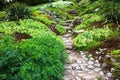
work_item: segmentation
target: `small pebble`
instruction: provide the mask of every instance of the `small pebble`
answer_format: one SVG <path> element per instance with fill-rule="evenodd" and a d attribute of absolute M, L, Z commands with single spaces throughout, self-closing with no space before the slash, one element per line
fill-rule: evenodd
<path fill-rule="evenodd" d="M 107 77 L 112 77 L 112 73 L 108 72 L 110 73 L 107 73 Z"/>
<path fill-rule="evenodd" d="M 102 69 L 100 68 L 95 68 L 94 71 L 96 72 L 98 72 Z"/>
<path fill-rule="evenodd" d="M 92 61 L 88 61 L 88 64 L 94 64 L 94 62 Z"/>

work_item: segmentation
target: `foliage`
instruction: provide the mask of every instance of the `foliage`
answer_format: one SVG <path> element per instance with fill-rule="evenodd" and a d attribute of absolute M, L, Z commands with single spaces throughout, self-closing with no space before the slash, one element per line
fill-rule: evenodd
<path fill-rule="evenodd" d="M 112 57 L 117 61 L 120 62 L 120 57 L 119 59 L 120 55 L 120 49 L 116 50 L 114 50 L 110 53 L 112 53 Z"/>
<path fill-rule="evenodd" d="M 13 26 L 14 28 L 16 25 L 16 23 L 12 21 L 8 21 L 10 22 L 4 22 L 0 23 L 0 32 L 2 33 L 11 34 L 14 30 Z"/>
<path fill-rule="evenodd" d="M 5 0 L 0 0 L 0 10 L 4 9 L 2 8 L 5 7 Z"/>
<path fill-rule="evenodd" d="M 90 3 L 90 0 L 81 0 L 78 5 L 82 8 L 86 8 Z"/>
<path fill-rule="evenodd" d="M 6 12 L 5 11 L 1 11 L 0 14 L 0 20 L 4 20 L 6 16 Z"/>
<path fill-rule="evenodd" d="M 8 19 L 14 21 L 19 21 L 17 20 L 22 19 L 29 18 L 31 14 L 29 9 L 24 5 L 26 4 L 15 3 L 14 2 L 11 6 L 6 9 L 6 13 L 8 14 Z"/>
<path fill-rule="evenodd" d="M 31 35 L 35 34 L 41 30 L 49 31 L 47 30 L 49 30 L 48 27 L 40 22 L 32 20 L 33 19 L 26 19 L 22 20 L 19 20 L 19 22 L 17 22 L 17 24 L 14 22 L 4 22 L 0 24 L 0 32 L 3 32 L 7 34 L 11 34 L 15 32 L 26 33 Z"/>
<path fill-rule="evenodd" d="M 55 23 L 55 22 L 44 16 L 40 15 L 38 16 L 34 16 L 33 19 L 37 20 L 47 25 L 48 26 L 49 26 L 53 23 Z"/>
<path fill-rule="evenodd" d="M 83 33 L 78 35 L 78 36 L 73 39 L 74 46 L 78 49 L 83 50 L 89 50 L 94 48 L 100 45 L 100 41 L 104 41 L 110 38 L 111 36 L 112 31 L 108 28 L 104 28 L 102 29 L 98 29 L 88 30 Z"/>
<path fill-rule="evenodd" d="M 99 43 L 101 42 L 98 42 L 92 39 L 87 39 L 86 37 L 82 36 L 77 36 L 74 40 L 74 47 L 75 45 L 76 49 L 83 50 L 89 50 L 101 44 Z"/>
<path fill-rule="evenodd" d="M 48 32 L 42 31 L 44 32 L 38 33 L 37 34 L 37 35 L 30 39 L 22 40 L 21 42 L 17 43 L 14 42 L 12 37 L 8 36 L 3 36 L 0 40 L 0 75 L 0 79 L 9 80 L 7 79 L 13 80 L 17 79 L 18 80 L 36 80 L 34 79 L 43 80 L 48 80 L 48 79 L 52 80 L 56 79 L 57 80 L 61 80 L 63 75 L 64 67 L 64 62 L 66 58 L 66 54 L 65 49 L 63 45 L 63 43 L 60 38 L 59 38 L 52 34 Z"/>
<path fill-rule="evenodd" d="M 115 70 L 113 72 L 113 79 L 118 79 L 119 80 L 120 78 L 120 61 L 119 63 L 115 63 L 114 66 Z"/>
<path fill-rule="evenodd" d="M 120 18 L 120 13 L 119 8 L 120 10 L 120 4 L 119 6 L 120 2 L 108 1 L 107 2 L 102 5 L 104 6 L 101 6 L 100 11 L 99 10 L 100 14 L 101 14 L 109 21 L 111 22 L 120 23 L 120 21 L 119 16 Z"/>
<path fill-rule="evenodd" d="M 61 35 L 66 33 L 66 29 L 62 26 L 58 24 L 54 27 L 60 32 Z"/>
<path fill-rule="evenodd" d="M 60 8 L 64 8 L 72 5 L 73 3 L 69 1 L 59 1 L 52 3 L 52 7 L 54 7 L 59 9 Z"/>
<path fill-rule="evenodd" d="M 57 17 L 63 20 L 70 19 L 74 18 L 66 11 L 65 12 L 66 8 L 62 9 L 52 8 L 47 8 L 47 10 L 49 10 L 53 12 L 55 12 L 59 15 Z"/>
<path fill-rule="evenodd" d="M 79 25 L 77 26 L 76 26 L 75 30 L 80 30 L 81 29 L 90 27 L 93 22 L 101 21 L 102 19 L 102 17 L 98 15 L 94 14 L 87 14 L 81 17 L 83 22 Z"/>
<path fill-rule="evenodd" d="M 35 5 L 39 5 L 38 4 L 50 2 L 50 0 L 35 0 L 36 1 L 30 0 L 13 0 L 15 1 L 25 3 L 29 5 L 33 5 L 31 6 Z M 51 0 L 52 1 L 54 0 Z"/>

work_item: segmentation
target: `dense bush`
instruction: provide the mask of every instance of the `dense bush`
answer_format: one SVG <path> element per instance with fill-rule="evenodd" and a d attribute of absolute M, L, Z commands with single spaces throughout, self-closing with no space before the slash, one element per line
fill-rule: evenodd
<path fill-rule="evenodd" d="M 11 6 L 6 9 L 6 11 L 8 15 L 8 19 L 11 20 L 16 21 L 20 19 L 22 19 L 29 18 L 31 14 L 29 9 L 24 5 L 26 4 L 17 3 L 13 3 Z"/>
<path fill-rule="evenodd" d="M 16 1 L 28 4 L 29 5 L 37 5 L 42 3 L 46 3 L 54 0 L 13 0 Z"/>
<path fill-rule="evenodd" d="M 101 21 L 102 19 L 102 17 L 98 15 L 94 14 L 85 14 L 87 15 L 83 15 L 81 18 L 83 22 L 79 25 L 77 26 L 76 26 L 75 30 L 79 30 L 85 28 L 89 28 L 92 24 L 94 22 Z"/>
<path fill-rule="evenodd" d="M 0 0 L 0 10 L 4 9 L 2 8 L 5 7 L 5 0 Z"/>
<path fill-rule="evenodd" d="M 66 54 L 65 49 L 63 45 L 63 42 L 59 38 L 52 34 L 48 32 L 44 32 L 44 31 L 31 38 L 31 39 L 22 40 L 21 42 L 17 43 L 14 42 L 12 37 L 8 36 L 2 36 L 0 40 L 0 79 L 5 80 L 36 80 L 34 79 L 41 80 L 61 80 L 63 75 L 64 67 L 64 62 L 66 58 Z"/>
<path fill-rule="evenodd" d="M 33 14 L 33 19 L 37 20 L 47 25 L 48 26 L 49 26 L 53 23 L 56 23 L 50 19 L 51 18 L 47 16 L 47 15 L 35 12 Z"/>
<path fill-rule="evenodd" d="M 78 49 L 83 50 L 89 50 L 94 48 L 100 45 L 100 41 L 104 41 L 110 38 L 111 37 L 111 33 L 112 33 L 110 29 L 109 28 L 106 28 L 102 29 L 95 29 L 88 31 L 88 30 L 83 33 L 78 35 L 78 36 L 73 39 L 74 46 Z"/>
<path fill-rule="evenodd" d="M 57 24 L 55 27 L 59 32 L 61 35 L 66 33 L 66 28 L 65 30 L 64 26 Z"/>
<path fill-rule="evenodd" d="M 119 12 L 120 7 L 119 3 L 120 5 L 120 2 L 108 1 L 102 5 L 99 12 L 109 21 L 111 22 L 120 23 L 120 18 L 119 20 L 120 14 L 120 10 Z"/>
<path fill-rule="evenodd" d="M 4 11 L 0 11 L 0 21 L 1 21 L 5 20 L 6 14 L 6 12 Z"/>

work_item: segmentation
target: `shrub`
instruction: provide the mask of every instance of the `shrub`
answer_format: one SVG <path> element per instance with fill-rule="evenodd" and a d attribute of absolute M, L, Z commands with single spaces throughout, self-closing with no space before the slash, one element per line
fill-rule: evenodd
<path fill-rule="evenodd" d="M 112 32 L 109 28 L 105 28 L 103 29 L 97 29 L 89 30 L 88 32 L 88 30 L 83 33 L 78 35 L 78 36 L 73 39 L 74 46 L 78 49 L 83 50 L 89 50 L 94 48 L 100 45 L 100 41 L 104 41 L 110 38 L 112 33 Z"/>
<path fill-rule="evenodd" d="M 85 28 L 87 28 L 91 26 L 93 22 L 101 21 L 102 19 L 102 17 L 98 15 L 94 14 L 87 14 L 81 17 L 83 21 L 80 25 L 76 26 L 75 30 L 79 30 Z"/>
<path fill-rule="evenodd" d="M 0 13 L 0 21 L 5 19 L 6 15 L 6 12 L 2 11 Z"/>
<path fill-rule="evenodd" d="M 13 3 L 8 9 L 6 9 L 7 14 L 8 12 L 8 19 L 14 21 L 19 21 L 17 20 L 22 19 L 29 18 L 31 14 L 28 8 L 23 4 L 17 3 Z"/>
<path fill-rule="evenodd" d="M 114 65 L 115 70 L 113 72 L 113 77 L 112 75 L 113 79 L 117 79 L 119 80 L 120 78 L 120 62 L 115 64 Z"/>
<path fill-rule="evenodd" d="M 66 58 L 67 55 L 64 48 L 62 40 L 54 35 L 48 32 L 42 31 L 44 32 L 39 33 L 35 36 L 30 39 L 22 40 L 21 42 L 17 43 L 14 42 L 12 37 L 8 36 L 3 36 L 0 40 L 0 79 L 5 80 L 36 80 L 34 79 L 41 80 L 61 80 L 63 75 L 64 67 L 64 62 Z"/>
<path fill-rule="evenodd" d="M 120 6 L 120 4 L 119 6 L 120 2 L 108 1 L 102 5 L 100 11 L 100 12 L 104 17 L 105 18 L 109 21 L 111 22 L 120 23 L 120 18 L 119 20 L 120 14 L 120 10 L 119 12 Z"/>
<path fill-rule="evenodd" d="M 64 28 L 65 27 L 57 24 L 55 28 L 58 30 L 61 35 L 66 33 L 66 29 Z"/>
<path fill-rule="evenodd" d="M 28 4 L 29 5 L 38 5 L 38 4 L 50 2 L 50 0 L 35 0 L 36 1 L 30 0 L 14 0 L 16 1 Z M 51 0 L 52 1 L 54 0 Z"/>
<path fill-rule="evenodd" d="M 5 7 L 5 0 L 0 0 L 0 10 L 4 9 L 2 8 Z"/>
<path fill-rule="evenodd" d="M 100 42 L 98 41 L 96 41 L 92 39 L 87 38 L 83 36 L 80 35 L 75 38 L 74 39 L 74 45 L 76 49 L 83 50 L 89 50 L 94 48 L 95 47 L 99 46 L 100 44 Z"/>
<path fill-rule="evenodd" d="M 120 55 L 120 49 L 116 50 L 113 50 L 112 53 L 111 51 L 112 55 L 116 61 L 120 62 L 120 57 L 119 59 Z"/>
<path fill-rule="evenodd" d="M 49 30 L 47 26 L 40 22 L 32 20 L 33 19 L 25 19 L 23 20 L 19 20 L 19 22 L 17 22 L 17 24 L 14 22 L 4 22 L 0 24 L 0 32 L 3 32 L 7 34 L 11 34 L 15 32 L 26 33 L 32 35 L 37 34 L 35 33 L 42 31 L 40 30 L 48 31 Z"/>

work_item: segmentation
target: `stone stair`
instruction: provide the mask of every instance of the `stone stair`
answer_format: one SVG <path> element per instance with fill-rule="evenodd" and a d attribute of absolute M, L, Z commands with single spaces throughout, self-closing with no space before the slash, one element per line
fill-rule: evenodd
<path fill-rule="evenodd" d="M 95 60 L 90 53 L 89 55 L 88 52 L 84 52 L 80 51 L 79 52 L 73 49 L 73 45 L 72 36 L 71 31 L 72 33 L 72 20 L 67 20 L 63 23 L 62 24 L 65 28 L 67 32 L 65 33 L 67 34 L 62 35 L 62 38 L 65 44 L 66 49 L 68 54 L 68 59 L 65 65 L 65 69 L 66 69 L 63 80 L 98 80 L 97 76 L 98 77 L 102 79 L 99 80 L 112 80 L 110 79 L 111 75 L 110 73 L 106 74 L 105 73 L 101 66 L 101 65 L 98 60 Z M 83 30 L 81 30 L 76 33 L 80 33 L 79 34 L 85 31 Z M 87 58 L 88 57 L 90 58 Z"/>
<path fill-rule="evenodd" d="M 69 50 L 71 50 L 73 48 L 72 35 L 71 36 L 72 28 L 72 20 L 67 20 L 63 23 L 62 24 L 65 28 L 67 32 L 66 31 L 66 35 L 65 33 L 62 37 L 64 41 L 66 49 Z"/>

